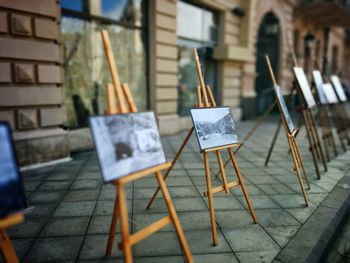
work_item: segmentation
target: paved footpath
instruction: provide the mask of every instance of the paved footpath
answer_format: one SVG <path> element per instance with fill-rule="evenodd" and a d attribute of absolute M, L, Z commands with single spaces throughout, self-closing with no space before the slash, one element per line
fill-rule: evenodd
<path fill-rule="evenodd" d="M 229 194 L 219 193 L 214 196 L 219 241 L 219 245 L 214 248 L 211 244 L 211 231 L 207 200 L 202 194 L 205 189 L 205 181 L 202 157 L 199 151 L 196 138 L 192 137 L 167 181 L 177 211 L 183 228 L 196 262 L 270 262 L 274 260 L 278 262 L 296 262 L 301 259 L 289 260 L 289 256 L 300 252 L 293 250 L 293 244 L 298 243 L 298 233 L 303 236 L 308 235 L 307 224 L 318 211 L 334 189 L 347 189 L 348 184 L 341 181 L 350 166 L 350 151 L 341 154 L 328 163 L 329 169 L 327 173 L 322 172 L 322 179 L 317 181 L 304 130 L 298 135 L 298 141 L 311 184 L 311 188 L 308 192 L 310 206 L 306 208 L 293 170 L 291 157 L 288 153 L 286 139 L 282 131 L 268 167 L 264 167 L 265 158 L 277 122 L 265 122 L 238 153 L 238 159 L 250 197 L 257 214 L 259 224 L 253 224 L 240 188 L 235 188 Z M 104 254 L 115 195 L 114 186 L 102 184 L 97 160 L 94 151 L 73 154 L 71 162 L 29 171 L 23 174 L 29 205 L 35 207 L 34 211 L 28 216 L 24 224 L 11 228 L 9 232 L 19 256 L 23 262 L 122 262 L 122 255 L 115 243 L 112 256 L 105 259 Z M 131 225 L 133 232 L 166 214 L 166 207 L 162 199 L 158 198 L 150 210 L 146 212 L 145 207 L 156 186 L 155 178 L 151 176 L 131 183 L 127 188 L 128 206 Z M 183 255 L 172 225 L 167 227 L 134 247 L 135 262 L 169 263 L 184 262 Z M 186 131 L 177 135 L 162 138 L 167 158 L 171 160 L 186 135 Z M 243 122 L 237 125 L 240 138 L 248 132 L 254 122 Z M 214 171 L 219 167 L 213 153 L 209 161 Z M 236 179 L 231 165 L 226 171 L 231 179 Z M 219 185 L 220 181 L 213 179 L 214 186 Z M 222 154 L 226 160 L 228 154 Z M 310 251 L 316 252 L 311 246 Z M 117 240 L 121 237 L 117 233 Z"/>

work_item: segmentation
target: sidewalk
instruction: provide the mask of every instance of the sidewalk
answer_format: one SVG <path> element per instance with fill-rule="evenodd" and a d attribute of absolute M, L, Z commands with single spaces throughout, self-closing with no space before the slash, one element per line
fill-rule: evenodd
<path fill-rule="evenodd" d="M 240 188 L 236 188 L 228 194 L 220 193 L 215 195 L 214 200 L 218 231 L 219 245 L 214 248 L 211 244 L 211 230 L 207 199 L 202 194 L 205 189 L 204 167 L 194 134 L 188 146 L 184 150 L 167 183 L 192 253 L 196 262 L 271 262 L 282 250 L 321 204 L 341 179 L 350 167 L 350 151 L 344 153 L 338 148 L 339 156 L 328 163 L 328 173 L 322 172 L 322 179 L 317 181 L 304 130 L 298 135 L 298 142 L 311 185 L 311 190 L 307 191 L 311 205 L 306 208 L 292 165 L 292 160 L 287 149 L 287 143 L 283 130 L 280 135 L 268 167 L 263 166 L 277 122 L 264 123 L 238 153 L 238 159 L 252 203 L 256 211 L 259 224 L 255 225 L 248 211 Z M 100 176 L 98 163 L 94 151 L 73 154 L 72 162 L 30 171 L 23 174 L 29 205 L 36 207 L 22 225 L 12 228 L 9 232 L 19 256 L 25 262 L 122 262 L 122 255 L 115 242 L 112 257 L 105 259 L 104 254 L 114 201 L 115 191 L 112 185 L 103 185 Z M 166 211 L 166 207 L 162 199 L 157 198 L 149 212 L 144 209 L 156 186 L 155 178 L 151 175 L 128 186 L 127 193 L 129 201 L 128 205 L 131 227 L 135 231 L 163 216 Z M 173 227 L 169 226 L 134 247 L 135 262 L 165 262 L 169 263 L 184 262 L 179 244 Z M 167 158 L 171 160 L 188 132 L 163 138 L 163 143 Z M 238 123 L 238 131 L 241 139 L 255 122 Z M 219 169 L 214 153 L 210 159 L 213 170 Z M 236 179 L 231 165 L 227 172 L 230 179 Z M 213 178 L 214 186 L 221 183 Z M 116 241 L 121 237 L 117 234 Z M 226 161 L 227 155 L 223 154 Z"/>

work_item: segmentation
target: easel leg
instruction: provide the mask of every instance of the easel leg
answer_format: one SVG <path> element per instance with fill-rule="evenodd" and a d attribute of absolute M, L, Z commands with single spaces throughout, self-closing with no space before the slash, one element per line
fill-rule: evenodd
<path fill-rule="evenodd" d="M 314 134 L 314 137 L 317 149 L 321 158 L 322 164 L 323 162 L 324 170 L 326 173 L 328 169 L 326 161 L 324 155 L 323 150 L 318 133 L 318 132 L 314 118 L 311 111 L 309 109 L 308 112 L 312 129 Z"/>
<path fill-rule="evenodd" d="M 224 188 L 226 194 L 227 192 L 228 194 L 229 190 L 227 183 L 227 180 L 224 167 L 223 168 L 223 163 L 220 151 L 216 151 L 216 154 L 220 169 L 221 176 L 223 185 L 223 190 Z"/>
<path fill-rule="evenodd" d="M 215 247 L 218 243 L 217 236 L 216 222 L 215 219 L 215 215 L 213 199 L 213 194 L 211 190 L 212 186 L 211 185 L 210 170 L 208 157 L 208 153 L 204 152 L 204 156 L 205 170 L 207 186 L 208 198 L 209 203 L 210 215 L 212 231 L 212 236 L 213 244 Z"/>
<path fill-rule="evenodd" d="M 330 105 L 331 110 L 334 124 L 335 124 L 337 132 L 341 147 L 344 152 L 346 152 L 346 147 L 344 143 L 345 137 L 344 138 L 344 133 L 340 119 L 338 115 L 338 114 L 337 110 L 336 105 Z"/>
<path fill-rule="evenodd" d="M 245 184 L 241 175 L 237 160 L 231 150 L 232 149 L 228 149 L 229 154 L 238 178 L 240 185 L 247 203 L 252 217 L 255 224 L 257 224 L 257 220 L 255 212 L 248 195 L 248 193 L 246 190 Z"/>
<path fill-rule="evenodd" d="M 306 131 L 310 147 L 311 152 L 314 165 L 316 171 L 317 179 L 319 179 L 321 178 L 317 161 L 317 159 L 313 140 L 310 133 L 310 128 L 308 120 L 308 118 L 305 111 L 303 111 L 303 114 L 305 123 Z"/>
<path fill-rule="evenodd" d="M 129 241 L 130 234 L 129 230 L 128 213 L 126 205 L 126 197 L 124 185 L 119 182 L 117 182 L 118 202 L 119 207 L 120 211 L 120 216 L 121 238 L 121 247 L 124 253 L 124 263 L 132 263 L 133 261 L 132 253 L 132 249 L 131 245 Z"/>
<path fill-rule="evenodd" d="M 188 263 L 193 262 L 192 256 L 182 228 L 177 215 L 172 201 L 167 187 L 165 183 L 165 181 L 161 173 L 160 172 L 156 172 L 156 177 L 160 187 L 166 204 L 170 214 L 173 223 L 175 228 L 182 247 L 184 251 L 186 259 Z"/>
<path fill-rule="evenodd" d="M 166 172 L 164 176 L 164 180 L 166 180 L 170 172 L 174 166 L 180 156 L 181 153 L 188 142 L 194 130 L 194 127 L 192 127 L 186 137 L 179 149 L 175 156 L 174 161 L 173 159 L 172 164 Z M 160 186 L 158 186 L 156 190 L 152 196 L 146 208 L 146 209 L 150 209 L 151 206 L 154 201 L 160 190 Z"/>
<path fill-rule="evenodd" d="M 308 188 L 309 191 L 311 189 L 308 178 L 303 162 L 301 158 L 301 156 L 297 145 L 296 142 L 295 137 L 292 141 L 291 139 L 291 146 L 294 147 L 290 150 L 293 151 L 294 151 L 293 156 L 293 158 L 296 157 L 297 162 L 299 166 L 299 170 L 302 169 L 305 181 L 306 181 Z"/>
<path fill-rule="evenodd" d="M 294 166 L 296 167 L 296 172 L 297 176 L 304 199 L 306 206 L 308 206 L 308 202 L 304 186 L 300 173 L 300 170 L 298 164 L 298 155 L 296 154 L 298 150 L 295 148 L 295 144 L 293 140 L 295 140 L 295 138 L 290 136 L 288 138 L 288 142 L 290 147 L 292 151 L 293 157 Z"/>
<path fill-rule="evenodd" d="M 12 263 L 18 263 L 19 261 L 14 248 L 13 247 L 12 243 L 7 234 L 4 230 L 0 230 L 0 253 L 1 251 L 4 257 L 5 261 L 5 262 Z"/>
<path fill-rule="evenodd" d="M 110 227 L 108 241 L 105 254 L 106 256 L 110 256 L 112 252 L 112 248 L 114 240 L 116 228 L 118 217 L 118 193 L 117 191 L 116 196 L 114 206 L 113 214 Z"/>
<path fill-rule="evenodd" d="M 264 165 L 267 166 L 271 156 L 273 150 L 279 134 L 280 130 L 282 126 L 282 120 L 280 119 L 274 135 L 269 149 L 268 154 L 266 158 L 265 163 Z"/>

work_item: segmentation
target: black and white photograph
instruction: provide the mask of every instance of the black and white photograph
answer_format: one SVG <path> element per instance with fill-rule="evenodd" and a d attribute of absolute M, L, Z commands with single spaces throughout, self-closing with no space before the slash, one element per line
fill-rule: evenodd
<path fill-rule="evenodd" d="M 236 131 L 231 111 L 229 107 L 221 107 L 217 108 L 211 108 L 191 109 L 191 114 L 193 123 L 195 127 L 196 133 L 201 151 L 211 148 L 216 147 L 232 144 L 238 143 L 239 141 Z"/>
<path fill-rule="evenodd" d="M 337 95 L 338 95 L 339 100 L 342 102 L 346 102 L 347 100 L 347 98 L 345 94 L 344 90 L 340 81 L 339 77 L 335 75 L 332 75 L 331 77 L 331 81 L 333 85 Z"/>
<path fill-rule="evenodd" d="M 282 94 L 281 91 L 280 87 L 277 85 L 273 88 L 275 88 L 275 92 L 278 99 L 278 102 L 280 106 L 282 113 L 284 119 L 287 125 L 288 131 L 291 134 L 295 129 L 295 127 L 290 115 L 286 104 Z"/>
<path fill-rule="evenodd" d="M 0 187 L 0 218 L 12 213 L 17 212 L 26 208 L 26 199 L 21 176 L 18 169 L 12 138 L 11 131 L 8 123 L 4 122 L 0 122 Z"/>
<path fill-rule="evenodd" d="M 313 78 L 313 79 L 317 92 L 319 99 L 320 104 L 327 104 L 327 100 L 326 95 L 325 95 L 322 87 L 324 83 L 323 80 L 321 73 L 319 70 L 315 70 L 312 72 Z"/>
<path fill-rule="evenodd" d="M 327 102 L 330 104 L 334 104 L 339 102 L 339 101 L 335 92 L 333 88 L 332 84 L 328 83 L 324 83 L 322 87 L 327 99 Z"/>
<path fill-rule="evenodd" d="M 303 69 L 299 67 L 294 67 L 293 69 L 298 83 L 300 87 L 306 102 L 307 103 L 307 107 L 310 108 L 314 107 L 316 104 L 305 74 Z"/>
<path fill-rule="evenodd" d="M 99 161 L 103 179 L 104 182 L 109 182 L 138 171 L 158 165 L 166 162 L 159 134 L 155 117 L 153 112 L 121 114 L 103 116 L 98 116 L 90 117 L 90 125 L 97 154 Z"/>

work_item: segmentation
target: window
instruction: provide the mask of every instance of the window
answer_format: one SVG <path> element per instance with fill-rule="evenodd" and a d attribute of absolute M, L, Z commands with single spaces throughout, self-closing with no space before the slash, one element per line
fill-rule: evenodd
<path fill-rule="evenodd" d="M 217 68 L 216 61 L 212 59 L 212 54 L 213 48 L 217 44 L 218 34 L 218 15 L 215 13 L 206 9 L 192 5 L 183 1 L 179 1 L 177 7 L 178 11 L 177 24 L 177 30 L 178 38 L 177 42 L 178 46 L 178 63 L 179 67 L 178 76 L 179 82 L 178 91 L 179 95 L 178 102 L 178 114 L 181 116 L 186 116 L 190 114 L 190 108 L 192 108 L 196 102 L 196 87 L 199 82 L 196 72 L 196 68 L 193 56 L 193 48 L 197 48 L 198 53 L 201 61 L 205 83 L 211 86 L 215 97 L 217 97 L 216 80 L 216 75 Z"/>
<path fill-rule="evenodd" d="M 63 64 L 65 72 L 65 100 L 67 116 L 67 127 L 73 129 L 88 126 L 88 115 L 103 114 L 107 105 L 106 101 L 105 84 L 111 83 L 111 79 L 103 48 L 102 40 L 100 36 L 100 30 L 106 29 L 109 34 L 121 81 L 128 83 L 139 110 L 147 110 L 148 106 L 147 71 L 146 42 L 146 29 L 143 22 L 145 13 L 143 1 L 139 0 L 120 1 L 110 0 L 89 1 L 89 6 L 84 6 L 77 3 L 87 3 L 88 1 L 65 0 L 61 1 L 63 17 L 61 23 L 61 28 L 63 44 L 64 60 Z"/>

